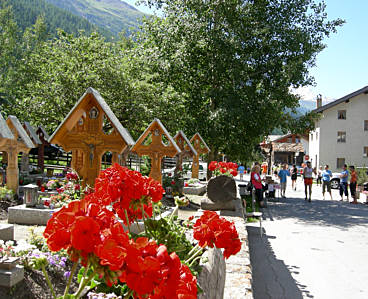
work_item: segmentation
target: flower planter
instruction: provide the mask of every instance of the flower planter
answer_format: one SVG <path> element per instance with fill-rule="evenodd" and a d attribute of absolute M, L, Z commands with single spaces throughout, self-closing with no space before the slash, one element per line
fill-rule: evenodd
<path fill-rule="evenodd" d="M 15 207 L 9 207 L 8 212 L 8 223 L 22 224 L 41 225 L 46 225 L 48 220 L 50 219 L 53 213 L 60 209 L 45 209 L 29 208 L 24 205 L 13 206 Z"/>

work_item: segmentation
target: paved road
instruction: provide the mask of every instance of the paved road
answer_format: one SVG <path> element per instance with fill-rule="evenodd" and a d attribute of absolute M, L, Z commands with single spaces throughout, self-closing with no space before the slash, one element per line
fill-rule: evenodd
<path fill-rule="evenodd" d="M 368 206 L 361 204 L 355 205 L 335 200 L 322 200 L 321 188 L 314 185 L 314 190 L 311 203 L 305 201 L 302 182 L 300 180 L 296 191 L 291 190 L 290 183 L 286 193 L 288 197 L 277 202 L 269 203 L 268 209 L 264 209 L 264 219 L 263 223 L 265 234 L 261 240 L 258 224 L 248 224 L 248 229 L 253 276 L 254 299 L 281 299 L 318 298 L 325 299 L 368 298 Z M 339 200 L 338 193 L 335 189 L 332 196 Z"/>

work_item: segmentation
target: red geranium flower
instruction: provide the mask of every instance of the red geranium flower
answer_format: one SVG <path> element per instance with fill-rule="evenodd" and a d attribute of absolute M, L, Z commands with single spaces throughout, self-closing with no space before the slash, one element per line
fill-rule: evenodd
<path fill-rule="evenodd" d="M 71 244 L 75 249 L 84 251 L 86 253 L 93 252 L 95 246 L 101 242 L 99 235 L 100 227 L 98 223 L 90 217 L 84 216 L 80 216 L 75 218 L 76 219 L 71 229 Z"/>
<path fill-rule="evenodd" d="M 224 248 L 224 257 L 227 258 L 231 255 L 235 254 L 240 251 L 241 247 L 241 243 L 237 232 L 234 224 L 219 216 L 216 212 L 210 211 L 205 211 L 201 217 L 197 220 L 193 227 L 194 232 L 193 237 L 200 242 L 198 242 L 198 246 L 204 247 L 208 246 L 212 248 L 214 245 L 218 248 Z"/>

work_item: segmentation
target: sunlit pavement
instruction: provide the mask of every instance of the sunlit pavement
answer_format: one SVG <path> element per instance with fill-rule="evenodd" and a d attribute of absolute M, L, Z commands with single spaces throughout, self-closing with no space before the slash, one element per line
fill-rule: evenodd
<path fill-rule="evenodd" d="M 258 224 L 248 224 L 249 241 L 253 274 L 253 290 L 255 299 L 279 298 L 288 298 L 292 299 L 303 298 L 339 299 L 346 298 L 368 298 L 368 206 L 360 203 L 356 205 L 339 201 L 338 190 L 333 190 L 333 202 L 327 194 L 323 201 L 321 187 L 313 185 L 312 203 L 304 201 L 304 185 L 299 177 L 296 191 L 291 190 L 291 184 L 289 180 L 286 194 L 287 198 L 268 203 L 268 208 L 263 210 L 264 216 L 263 224 L 264 230 L 263 238 L 260 237 Z"/>

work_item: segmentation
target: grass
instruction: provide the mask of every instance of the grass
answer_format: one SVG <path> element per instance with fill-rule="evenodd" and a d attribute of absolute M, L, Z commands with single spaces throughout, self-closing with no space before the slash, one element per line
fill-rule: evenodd
<path fill-rule="evenodd" d="M 250 195 L 246 195 L 248 196 L 241 196 L 243 197 L 241 198 L 246 200 L 246 213 L 250 213 L 253 212 L 252 207 L 252 196 Z M 247 220 L 247 222 L 251 223 L 254 222 L 258 222 L 259 220 L 259 219 L 251 217 L 248 217 Z M 255 212 L 259 212 L 260 211 L 260 207 L 258 202 L 256 200 L 255 203 Z"/>

